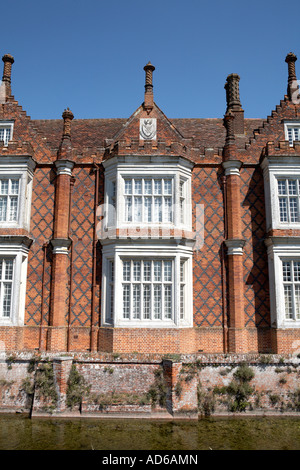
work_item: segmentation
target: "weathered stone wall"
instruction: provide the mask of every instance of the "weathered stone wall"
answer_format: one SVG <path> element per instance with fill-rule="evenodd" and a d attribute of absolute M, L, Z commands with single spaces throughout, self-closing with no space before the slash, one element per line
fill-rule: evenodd
<path fill-rule="evenodd" d="M 202 416 L 213 415 L 230 415 L 234 413 L 253 414 L 298 414 L 300 410 L 300 358 L 296 355 L 283 356 L 273 355 L 207 355 L 203 354 L 181 356 L 97 354 L 67 355 L 34 355 L 30 353 L 2 353 L 0 360 L 0 412 L 23 412 L 35 416 L 43 415 L 68 416 L 173 417 L 178 418 L 187 417 L 196 419 Z"/>

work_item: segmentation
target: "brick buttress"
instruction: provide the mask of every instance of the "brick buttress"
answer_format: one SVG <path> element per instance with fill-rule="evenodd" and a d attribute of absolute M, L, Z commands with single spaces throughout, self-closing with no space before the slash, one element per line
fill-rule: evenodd
<path fill-rule="evenodd" d="M 225 242 L 227 249 L 228 283 L 229 326 L 228 331 L 228 346 L 229 352 L 235 352 L 240 353 L 245 351 L 246 344 L 246 336 L 244 314 L 244 292 L 243 269 L 243 249 L 245 242 L 242 237 L 240 181 L 240 169 L 242 164 L 236 157 L 236 150 L 233 127 L 235 116 L 229 111 L 225 116 L 225 122 L 227 129 L 227 136 L 224 151 L 224 156 L 223 167 L 225 172 L 226 182 L 226 188 L 227 238 Z"/>
<path fill-rule="evenodd" d="M 67 109 L 62 116 L 64 120 L 64 127 L 62 140 L 55 163 L 56 175 L 55 209 L 54 226 L 54 235 L 52 240 L 53 254 L 51 296 L 50 323 L 50 327 L 48 331 L 48 336 L 47 349 L 53 351 L 60 351 L 67 350 L 68 299 L 68 291 L 69 277 L 68 270 L 70 262 L 69 257 L 69 249 L 71 242 L 69 235 L 69 228 L 70 200 L 72 177 L 72 170 L 74 166 L 72 159 L 72 151 L 70 133 L 70 125 L 73 115 L 71 111 Z"/>

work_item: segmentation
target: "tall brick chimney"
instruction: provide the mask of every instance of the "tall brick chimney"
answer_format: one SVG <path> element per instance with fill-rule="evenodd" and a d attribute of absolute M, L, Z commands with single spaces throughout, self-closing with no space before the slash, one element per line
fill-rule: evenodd
<path fill-rule="evenodd" d="M 288 81 L 287 94 L 289 98 L 289 99 L 293 101 L 295 99 L 299 100 L 299 86 L 297 80 L 295 69 L 295 63 L 297 59 L 296 55 L 291 52 L 286 56 L 285 62 L 288 64 Z"/>
<path fill-rule="evenodd" d="M 63 136 L 65 137 L 69 137 L 70 139 L 71 133 L 71 121 L 73 120 L 74 116 L 72 112 L 68 107 L 64 112 L 63 111 L 62 117 L 64 121 Z"/>
<path fill-rule="evenodd" d="M 2 81 L 5 85 L 6 97 L 6 99 L 11 96 L 11 72 L 12 64 L 14 63 L 14 59 L 12 55 L 8 54 L 5 54 L 2 58 L 2 59 L 4 63 L 3 74 Z"/>
<path fill-rule="evenodd" d="M 226 129 L 226 136 L 225 143 L 223 151 L 223 159 L 224 161 L 232 159 L 232 155 L 236 150 L 235 138 L 234 131 L 234 123 L 235 117 L 233 112 L 230 108 L 226 113 L 224 117 L 224 121 Z"/>
<path fill-rule="evenodd" d="M 240 78 L 238 74 L 233 73 L 227 76 L 227 80 L 224 87 L 226 91 L 226 97 L 227 105 L 226 114 L 230 111 L 234 114 L 235 119 L 234 120 L 234 134 L 241 135 L 239 134 L 244 134 L 244 112 L 241 105 L 240 99 L 239 86 L 239 82 Z"/>
<path fill-rule="evenodd" d="M 147 112 L 149 114 L 153 107 L 153 72 L 155 68 L 149 61 L 144 68 L 146 74 L 145 75 L 145 87 L 144 104 L 144 108 Z"/>
<path fill-rule="evenodd" d="M 58 153 L 58 159 L 61 159 L 72 160 L 72 156 L 71 133 L 71 121 L 72 121 L 74 117 L 72 111 L 68 108 L 66 109 L 65 109 L 62 115 L 63 121 L 64 121 L 63 126 L 63 131 L 62 138 Z"/>

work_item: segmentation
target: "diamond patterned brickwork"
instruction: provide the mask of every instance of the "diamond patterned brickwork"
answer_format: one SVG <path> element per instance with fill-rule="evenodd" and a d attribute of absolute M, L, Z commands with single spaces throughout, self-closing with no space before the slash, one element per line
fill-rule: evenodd
<path fill-rule="evenodd" d="M 37 167 L 34 174 L 33 183 L 31 217 L 31 235 L 34 240 L 29 252 L 28 263 L 27 288 L 25 318 L 25 324 L 31 326 L 40 324 L 41 320 L 41 313 L 43 309 L 44 324 L 48 324 L 50 301 L 51 256 L 52 249 L 48 246 L 45 266 L 44 295 L 43 306 L 42 302 L 43 264 L 44 252 L 43 245 L 51 240 L 53 229 L 54 197 L 54 189 L 53 176 L 51 167 Z"/>
<path fill-rule="evenodd" d="M 95 193 L 95 173 L 91 167 L 75 168 L 73 174 L 75 178 L 72 199 L 71 226 L 71 236 L 73 240 L 73 286 L 71 304 L 71 326 L 90 326 L 91 319 L 92 297 L 93 254 L 94 215 Z M 95 306 L 100 304 L 98 299 Z"/>
<path fill-rule="evenodd" d="M 268 266 L 267 251 L 264 243 L 265 235 L 265 221 L 264 188 L 263 176 L 260 167 L 243 167 L 240 172 L 241 180 L 243 236 L 246 242 L 244 248 L 244 272 L 245 290 L 244 294 L 245 302 L 245 321 L 246 327 L 264 327 L 269 326 L 270 322 L 269 291 Z"/>
<path fill-rule="evenodd" d="M 220 180 L 220 170 L 216 167 L 196 167 L 193 172 L 192 189 L 194 222 L 194 229 L 198 223 L 201 227 L 201 221 L 196 221 L 196 204 L 203 204 L 204 208 L 204 245 L 200 250 L 195 250 L 193 258 L 193 278 L 194 283 L 193 287 L 194 315 L 194 326 L 205 327 L 213 327 L 222 326 L 222 282 L 220 250 L 224 234 L 224 225 L 223 218 L 224 214 L 223 205 L 223 198 Z"/>

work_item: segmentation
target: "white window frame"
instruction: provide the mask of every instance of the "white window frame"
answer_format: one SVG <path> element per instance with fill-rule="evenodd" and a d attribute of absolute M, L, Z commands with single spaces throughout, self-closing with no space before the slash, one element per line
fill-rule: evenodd
<path fill-rule="evenodd" d="M 15 258 L 5 256 L 1 256 L 0 259 L 0 317 L 3 319 L 11 317 L 12 309 L 13 293 L 14 295 L 13 289 L 13 285 L 15 266 Z M 4 313 L 5 292 L 5 288 L 8 284 L 11 290 L 9 297 L 9 303 L 10 305 L 9 310 L 9 314 Z M 7 277 L 7 267 L 9 262 L 12 262 L 12 266 L 11 277 Z"/>
<path fill-rule="evenodd" d="M 125 223 L 143 224 L 172 224 L 174 220 L 174 204 L 175 200 L 174 193 L 174 178 L 161 176 L 147 177 L 134 175 L 134 176 L 123 177 L 122 188 L 121 190 L 124 194 L 125 215 L 124 220 Z M 149 211 L 147 214 L 147 208 L 146 201 L 150 201 L 151 212 L 149 221 Z M 170 182 L 170 192 L 166 189 L 167 185 L 167 182 Z M 168 208 L 167 201 L 171 203 L 171 209 L 169 212 Z M 146 189 L 147 183 L 150 182 L 150 191 Z M 157 184 L 159 181 L 161 189 L 157 190 Z M 138 183 L 140 183 L 140 190 L 136 189 Z M 159 211 L 157 211 L 157 201 L 159 201 Z M 130 183 L 130 190 L 128 189 L 127 183 Z M 141 202 L 137 205 L 137 198 Z M 140 211 L 136 210 L 140 205 Z M 127 210 L 130 206 L 131 211 Z"/>
<path fill-rule="evenodd" d="M 143 244 L 133 246 L 125 244 L 109 244 L 103 246 L 103 258 L 102 281 L 103 292 L 107 294 L 102 296 L 102 306 L 101 310 L 103 313 L 101 321 L 102 326 L 124 327 L 137 328 L 177 328 L 192 327 L 193 323 L 193 307 L 192 300 L 193 296 L 192 283 L 192 248 L 188 246 L 163 245 L 159 244 L 155 245 Z M 123 317 L 123 260 L 143 260 L 147 261 L 160 260 L 171 260 L 173 277 L 172 284 L 172 314 L 170 319 L 166 318 L 157 319 L 133 318 L 128 319 Z M 109 315 L 110 307 L 111 292 L 109 288 L 111 284 L 109 273 L 109 267 L 112 260 L 114 263 L 114 293 L 113 318 Z M 184 266 L 185 272 L 185 288 L 184 311 L 182 313 L 180 302 L 181 283 L 180 272 L 180 266 L 181 261 L 185 262 Z"/>
<path fill-rule="evenodd" d="M 0 306 L 0 326 L 24 326 L 25 309 L 26 287 L 27 276 L 28 254 L 29 250 L 28 246 L 20 241 L 15 237 L 14 241 L 10 243 L 7 240 L 3 241 L 1 236 L 0 241 L 0 261 L 4 258 L 8 259 L 13 259 L 13 277 L 12 284 L 11 307 L 10 316 L 8 317 L 2 315 L 2 306 Z"/>
<path fill-rule="evenodd" d="M 5 198 L 7 202 L 6 203 L 6 216 L 4 220 L 0 219 L 0 223 L 3 224 L 14 224 L 18 222 L 19 218 L 20 195 L 21 194 L 20 190 L 21 182 L 20 177 L 16 176 L 8 175 L 4 176 L 0 175 L 0 199 Z M 10 220 L 11 203 L 13 197 L 16 197 L 17 199 L 16 217 L 14 219 Z M 13 193 L 11 189 L 12 187 L 12 181 L 17 181 L 18 183 L 18 192 L 17 194 Z M 6 180 L 7 182 L 8 180 L 8 189 L 7 193 L 2 192 L 2 182 Z"/>
<path fill-rule="evenodd" d="M 167 321 L 172 320 L 172 316 L 174 309 L 174 259 L 165 258 L 132 258 L 124 257 L 122 259 L 123 273 L 122 282 L 123 300 L 122 304 L 123 310 L 122 320 L 134 321 L 136 320 L 143 321 Z M 125 288 L 128 288 L 128 310 L 125 317 L 124 304 L 124 296 Z M 148 311 L 146 311 L 143 303 L 144 293 L 148 289 L 149 299 Z M 170 289 L 170 305 L 167 309 L 166 302 L 166 289 Z M 165 276 L 166 267 L 171 267 L 170 277 Z M 138 301 L 135 303 L 135 287 L 137 292 Z M 146 266 L 150 268 L 148 273 L 145 277 Z M 156 296 L 156 287 L 159 294 L 158 302 Z M 158 277 L 157 269 L 159 266 L 161 270 Z M 125 264 L 129 269 L 125 272 Z M 139 266 L 139 270 L 135 269 Z"/>
<path fill-rule="evenodd" d="M 30 230 L 30 225 L 31 203 L 32 193 L 33 175 L 35 164 L 31 157 L 7 156 L 1 156 L 0 161 L 0 179 L 19 179 L 18 212 L 17 220 L 13 221 L 5 220 L 7 221 L 0 221 L 0 228 L 22 228 L 28 231 Z"/>
<path fill-rule="evenodd" d="M 300 121 L 290 121 L 284 123 L 285 136 L 285 140 L 289 140 L 289 144 L 292 148 L 294 141 L 300 141 Z"/>
<path fill-rule="evenodd" d="M 192 231 L 192 212 L 191 189 L 191 171 L 193 163 L 182 157 L 134 157 L 126 156 L 121 159 L 115 157 L 103 162 L 105 169 L 105 204 L 106 208 L 105 215 L 106 219 L 103 223 L 105 227 L 109 228 L 127 229 L 134 226 L 141 227 L 179 228 L 185 231 Z M 166 221 L 158 222 L 153 221 L 149 222 L 144 221 L 128 222 L 125 217 L 125 181 L 127 178 L 162 179 L 171 179 L 173 187 L 172 192 L 173 214 L 171 222 Z M 182 198 L 184 201 L 184 210 L 180 212 L 180 181 L 184 182 L 184 193 Z M 112 204 L 113 197 L 115 206 L 115 215 L 111 214 L 109 209 Z"/>
<path fill-rule="evenodd" d="M 296 259 L 281 259 L 282 265 L 283 282 L 285 305 L 285 319 L 289 321 L 290 320 L 295 320 L 300 321 L 300 310 L 298 307 L 298 313 L 296 310 L 296 286 L 299 290 L 299 299 L 298 303 L 300 307 L 300 276 L 296 282 L 295 277 L 296 265 L 298 264 L 300 269 L 300 257 Z M 290 302 L 291 312 L 287 312 L 286 306 L 286 302 L 285 287 L 289 288 L 290 292 L 290 297 L 291 303 Z M 287 269 L 283 269 L 289 265 L 289 273 Z M 286 276 L 289 275 L 289 279 L 285 279 Z"/>
<path fill-rule="evenodd" d="M 280 224 L 289 224 L 293 225 L 298 223 L 300 223 L 300 177 L 291 176 L 293 177 L 277 178 L 277 186 L 278 200 L 277 204 L 279 204 L 279 218 Z M 282 220 L 282 212 L 280 206 L 280 201 L 282 200 L 286 201 L 286 220 Z M 292 207 L 293 209 L 292 200 L 296 200 L 296 206 L 297 220 L 293 220 L 293 214 Z M 284 182 L 285 190 L 285 194 L 279 190 L 279 182 Z M 295 187 L 296 192 L 294 194 L 290 187 L 290 182 L 296 182 Z"/>
<path fill-rule="evenodd" d="M 263 170 L 264 176 L 265 201 L 266 213 L 266 230 L 268 231 L 272 229 L 300 229 L 300 222 L 281 222 L 280 217 L 279 201 L 278 180 L 285 179 L 300 179 L 300 157 L 284 157 L 266 157 L 261 164 Z"/>
<path fill-rule="evenodd" d="M 270 296 L 271 318 L 271 323 L 273 327 L 285 329 L 290 328 L 300 328 L 300 319 L 294 318 L 292 319 L 286 318 L 284 289 L 283 270 L 283 261 L 300 261 L 300 237 L 281 237 L 271 237 L 266 240 L 268 251 L 269 274 Z"/>
<path fill-rule="evenodd" d="M 15 124 L 11 121 L 0 121 L 0 130 L 4 130 L 4 146 L 8 146 L 8 142 L 12 140 L 13 134 L 13 124 Z M 10 131 L 9 133 L 9 137 L 7 136 L 8 132 L 7 133 L 8 129 Z"/>

